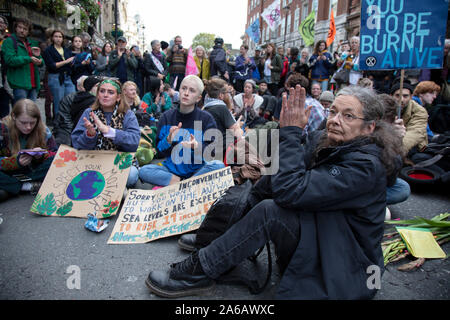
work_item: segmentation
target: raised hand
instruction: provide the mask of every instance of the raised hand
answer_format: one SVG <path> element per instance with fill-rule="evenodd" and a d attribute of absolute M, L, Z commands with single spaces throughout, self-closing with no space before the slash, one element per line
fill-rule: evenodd
<path fill-rule="evenodd" d="M 95 126 L 97 127 L 100 132 L 104 134 L 108 133 L 109 129 L 109 127 L 100 120 L 97 115 L 93 112 L 91 112 L 90 115 L 91 117 L 94 121 Z"/>
<path fill-rule="evenodd" d="M 295 126 L 299 127 L 303 129 L 307 125 L 312 106 L 310 106 L 305 109 L 306 94 L 306 90 L 299 85 L 297 85 L 295 89 L 290 87 L 289 92 L 289 99 L 286 93 L 283 94 L 282 101 L 282 108 L 280 116 L 280 127 Z"/>
<path fill-rule="evenodd" d="M 198 143 L 193 135 L 194 134 L 190 134 L 190 140 L 188 141 L 182 141 L 181 143 L 184 148 L 196 149 L 198 147 Z"/>
<path fill-rule="evenodd" d="M 183 123 L 179 122 L 178 126 L 172 126 L 169 130 L 169 134 L 167 138 L 167 141 L 171 144 L 174 138 L 177 134 L 178 132 L 181 128 Z"/>
<path fill-rule="evenodd" d="M 85 117 L 83 117 L 84 125 L 85 128 L 88 136 L 92 137 L 96 135 L 96 131 L 94 125 Z"/>

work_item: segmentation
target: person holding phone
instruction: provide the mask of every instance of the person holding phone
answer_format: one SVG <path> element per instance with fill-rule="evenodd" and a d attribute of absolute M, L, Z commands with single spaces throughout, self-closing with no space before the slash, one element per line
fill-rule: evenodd
<path fill-rule="evenodd" d="M 38 47 L 37 41 L 33 40 L 28 37 L 32 28 L 32 24 L 29 20 L 22 18 L 17 18 L 13 27 L 14 33 L 2 42 L 2 53 L 7 70 L 6 77 L 9 85 L 13 91 L 14 103 L 23 98 L 27 98 L 35 101 L 40 88 L 40 77 L 38 67 L 43 63 L 41 55 L 32 54 L 32 47 Z"/>
<path fill-rule="evenodd" d="M 323 91 L 327 91 L 330 74 L 330 68 L 332 64 L 332 58 L 331 54 L 327 50 L 327 45 L 324 40 L 320 40 L 316 43 L 314 51 L 309 60 L 309 62 L 311 69 L 311 78 L 312 84 L 319 83 Z"/>
<path fill-rule="evenodd" d="M 41 117 L 40 111 L 35 102 L 29 99 L 21 99 L 14 106 L 11 112 L 0 124 L 0 199 L 4 199 L 12 195 L 18 194 L 22 191 L 30 192 L 36 194 L 52 162 L 57 149 L 56 143 L 50 131 L 44 124 Z"/>
<path fill-rule="evenodd" d="M 82 76 L 89 76 L 93 74 L 95 67 L 93 53 L 89 46 L 85 47 L 85 42 L 86 38 L 82 34 L 73 37 L 72 42 L 72 54 L 74 57 L 72 64 L 72 76 L 71 76 L 73 84 L 76 86 L 78 79 Z"/>
<path fill-rule="evenodd" d="M 65 96 L 76 91 L 76 90 L 71 78 L 72 72 L 72 64 L 75 58 L 69 49 L 63 46 L 64 40 L 64 34 L 61 30 L 55 29 L 51 35 L 51 44 L 44 52 L 43 56 L 48 72 L 48 85 L 53 97 L 53 104 L 54 108 L 53 113 L 53 119 L 55 119 L 58 113 L 61 99 Z"/>

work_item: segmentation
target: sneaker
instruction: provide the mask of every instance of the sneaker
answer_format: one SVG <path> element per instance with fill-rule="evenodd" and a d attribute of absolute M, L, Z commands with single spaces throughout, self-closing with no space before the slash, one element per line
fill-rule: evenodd
<path fill-rule="evenodd" d="M 196 234 L 191 234 L 184 234 L 179 238 L 178 243 L 179 247 L 182 249 L 192 252 L 196 250 Z"/>
<path fill-rule="evenodd" d="M 391 213 L 388 207 L 386 207 L 385 216 L 385 221 L 387 221 L 391 220 Z"/>
<path fill-rule="evenodd" d="M 172 264 L 170 271 L 151 271 L 145 282 L 151 292 L 159 296 L 167 298 L 176 298 L 209 293 L 214 288 L 215 284 L 214 280 L 205 275 L 201 266 L 198 256 L 198 252 L 196 251 L 184 260 L 178 263 Z"/>
<path fill-rule="evenodd" d="M 39 191 L 42 184 L 42 182 L 40 181 L 35 181 L 31 182 L 32 186 L 31 187 L 30 194 L 33 195 L 37 195 Z"/>

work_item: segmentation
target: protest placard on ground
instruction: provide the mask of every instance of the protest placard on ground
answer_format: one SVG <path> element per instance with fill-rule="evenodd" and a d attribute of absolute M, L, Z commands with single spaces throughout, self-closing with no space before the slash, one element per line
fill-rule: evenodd
<path fill-rule="evenodd" d="M 441 69 L 443 62 L 443 51 L 447 24 L 448 0 L 437 0 L 424 2 L 423 0 L 362 0 L 361 5 L 360 60 L 359 67 L 362 70 L 403 69 Z"/>
<path fill-rule="evenodd" d="M 210 207 L 228 188 L 234 185 L 233 179 L 230 167 L 190 178 L 157 190 L 146 190 L 130 189 L 107 244 L 133 244 L 150 242 L 158 239 L 188 232 L 198 229 Z"/>
<path fill-rule="evenodd" d="M 87 218 L 88 213 L 96 213 L 98 218 L 105 218 L 116 214 L 123 195 L 133 158 L 133 154 L 113 151 L 78 150 L 61 144 L 55 157 L 30 210 L 35 213 L 46 216 L 59 216 Z"/>

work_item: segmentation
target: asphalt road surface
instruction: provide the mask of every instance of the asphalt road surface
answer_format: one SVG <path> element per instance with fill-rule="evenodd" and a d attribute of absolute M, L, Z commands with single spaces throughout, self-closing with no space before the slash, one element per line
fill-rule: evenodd
<path fill-rule="evenodd" d="M 156 269 L 167 269 L 171 263 L 184 259 L 188 255 L 177 246 L 178 236 L 161 239 L 145 244 L 123 245 L 108 245 L 107 241 L 112 231 L 117 215 L 111 218 L 111 224 L 101 234 L 88 231 L 84 226 L 86 219 L 53 217 L 45 217 L 29 212 L 34 199 L 30 194 L 23 194 L 0 203 L 0 217 L 3 221 L 0 225 L 0 299 L 7 300 L 129 300 L 152 300 L 160 298 L 150 293 L 144 282 L 149 272 Z M 425 300 L 450 300 L 450 259 L 427 260 L 423 266 L 411 272 L 399 272 L 396 267 L 410 260 L 405 259 L 389 265 L 382 277 L 381 288 L 375 298 L 377 300 L 408 300 L 412 299 Z M 406 219 L 418 216 L 430 218 L 440 213 L 450 212 L 450 201 L 447 188 L 415 190 L 407 201 L 390 207 L 393 219 L 397 218 Z M 234 284 L 218 284 L 213 293 L 207 296 L 193 297 L 188 299 L 231 300 L 249 300 L 272 299 L 279 281 L 279 272 L 274 262 L 271 280 L 263 293 L 253 296 L 245 286 Z M 267 256 L 265 251 L 256 263 L 243 270 L 264 280 L 267 268 Z M 446 253 L 450 254 L 450 242 L 441 246 Z M 42 100 L 38 99 L 39 105 L 43 110 Z"/>
<path fill-rule="evenodd" d="M 34 199 L 31 195 L 23 194 L 0 203 L 0 218 L 4 219 L 0 226 L 0 299 L 62 300 L 104 300 L 129 299 L 148 300 L 160 298 L 150 293 L 144 282 L 149 272 L 156 269 L 167 269 L 171 263 L 181 260 L 188 255 L 177 246 L 178 236 L 161 239 L 145 244 L 123 245 L 108 245 L 107 241 L 111 233 L 117 216 L 111 218 L 111 224 L 101 233 L 94 233 L 84 227 L 85 219 L 75 218 L 45 217 L 29 212 Z M 427 260 L 423 266 L 411 272 L 399 272 L 396 267 L 410 260 L 404 258 L 402 261 L 389 265 L 382 278 L 381 288 L 375 298 L 379 300 L 428 299 L 446 300 L 450 298 L 450 259 Z M 390 207 L 393 218 L 407 219 L 417 216 L 431 218 L 437 214 L 450 211 L 450 201 L 444 192 L 429 190 L 419 192 L 415 190 L 407 201 Z M 233 284 L 218 284 L 211 295 L 188 298 L 192 299 L 227 300 L 243 300 L 272 299 L 279 280 L 279 274 L 275 263 L 273 263 L 272 279 L 264 292 L 253 296 L 245 286 Z M 264 280 L 267 267 L 267 257 L 264 251 L 250 271 L 259 275 Z M 450 251 L 450 243 L 442 245 L 447 255 Z"/>

